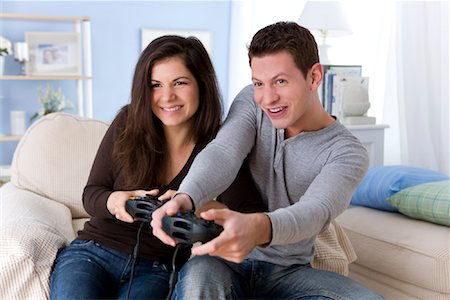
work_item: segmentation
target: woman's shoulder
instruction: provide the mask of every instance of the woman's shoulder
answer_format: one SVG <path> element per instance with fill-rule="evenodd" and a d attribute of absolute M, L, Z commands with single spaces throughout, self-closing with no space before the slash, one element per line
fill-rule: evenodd
<path fill-rule="evenodd" d="M 112 123 L 111 122 L 111 126 L 118 127 L 124 127 L 127 120 L 129 108 L 129 103 L 121 108 L 115 117 Z"/>

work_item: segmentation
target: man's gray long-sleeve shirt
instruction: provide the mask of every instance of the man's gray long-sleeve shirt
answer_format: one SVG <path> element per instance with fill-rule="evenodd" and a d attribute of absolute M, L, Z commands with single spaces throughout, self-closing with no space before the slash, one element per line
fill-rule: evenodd
<path fill-rule="evenodd" d="M 327 127 L 318 131 L 304 132 L 285 140 L 284 129 L 275 129 L 266 115 L 253 99 L 253 88 L 249 86 L 241 91 L 232 104 L 227 118 L 217 136 L 196 158 L 177 192 L 189 194 L 197 207 L 201 207 L 204 202 L 215 197 L 225 190 L 233 181 L 244 159 L 248 156 L 250 171 L 269 211 L 268 215 L 272 224 L 272 241 L 268 247 L 256 247 L 248 257 L 281 265 L 306 264 L 312 260 L 314 253 L 314 240 L 317 234 L 328 226 L 329 222 L 340 214 L 347 208 L 352 194 L 363 177 L 368 167 L 368 155 L 366 150 L 357 139 L 337 120 Z"/>

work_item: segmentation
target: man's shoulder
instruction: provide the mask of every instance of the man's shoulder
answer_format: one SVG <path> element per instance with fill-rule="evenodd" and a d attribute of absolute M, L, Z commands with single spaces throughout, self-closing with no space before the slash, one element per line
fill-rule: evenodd
<path fill-rule="evenodd" d="M 366 151 L 360 140 L 351 133 L 339 120 L 335 120 L 331 125 L 314 133 L 309 136 L 312 138 L 306 141 L 311 142 L 315 145 L 311 147 L 317 147 L 322 146 L 332 152 L 349 151 Z"/>
<path fill-rule="evenodd" d="M 257 104 L 256 104 L 254 100 L 253 87 L 252 85 L 247 85 L 237 94 L 233 101 L 231 105 L 230 111 L 234 111 L 232 110 L 238 111 L 241 113 L 248 110 L 249 109 L 253 111 L 255 111 L 259 108 Z"/>
<path fill-rule="evenodd" d="M 236 99 L 237 100 L 243 99 L 248 100 L 253 100 L 253 95 L 254 97 L 253 90 L 253 86 L 250 84 L 246 86 L 237 94 Z"/>

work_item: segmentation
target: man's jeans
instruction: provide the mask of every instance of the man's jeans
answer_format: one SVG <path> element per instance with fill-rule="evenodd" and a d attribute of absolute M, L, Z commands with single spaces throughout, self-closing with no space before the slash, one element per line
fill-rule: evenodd
<path fill-rule="evenodd" d="M 188 261 L 180 271 L 180 277 L 173 295 L 172 299 L 255 299 L 365 299 L 384 299 L 378 295 L 352 280 L 336 273 L 314 269 L 307 265 L 296 265 L 286 267 L 265 262 L 247 259 L 243 263 L 237 264 L 216 257 L 204 256 L 197 256 Z"/>
<path fill-rule="evenodd" d="M 61 250 L 55 261 L 54 269 L 51 275 L 51 284 L 50 299 L 99 299 L 103 298 L 126 299 L 133 259 L 132 256 L 100 245 L 93 241 L 75 240 L 67 247 Z M 134 274 L 129 295 L 129 299 L 165 299 L 168 293 L 170 272 L 164 265 L 148 260 L 137 258 L 135 265 Z"/>

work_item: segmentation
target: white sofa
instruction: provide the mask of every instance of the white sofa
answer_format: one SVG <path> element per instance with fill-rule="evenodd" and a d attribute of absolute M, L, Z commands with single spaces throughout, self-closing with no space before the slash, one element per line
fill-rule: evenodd
<path fill-rule="evenodd" d="M 104 122 L 61 113 L 48 114 L 34 123 L 27 131 L 15 151 L 11 168 L 12 175 L 11 181 L 0 188 L 0 214 L 1 218 L 0 237 L 0 299 L 47 299 L 49 295 L 49 278 L 52 265 L 59 248 L 74 239 L 89 217 L 82 205 L 81 196 L 100 142 L 109 125 Z M 343 230 L 333 223 L 328 230 L 321 234 L 316 243 L 316 255 L 312 263 L 314 267 L 326 269 L 347 275 L 349 262 L 354 261 L 355 257 L 353 250 Z"/>
<path fill-rule="evenodd" d="M 361 206 L 353 206 L 337 218 L 338 223 L 343 227 L 351 241 L 358 259 L 350 265 L 350 277 L 382 295 L 387 299 L 398 300 L 406 299 L 443 300 L 450 300 L 450 227 L 409 218 L 399 213 L 383 211 Z"/>

